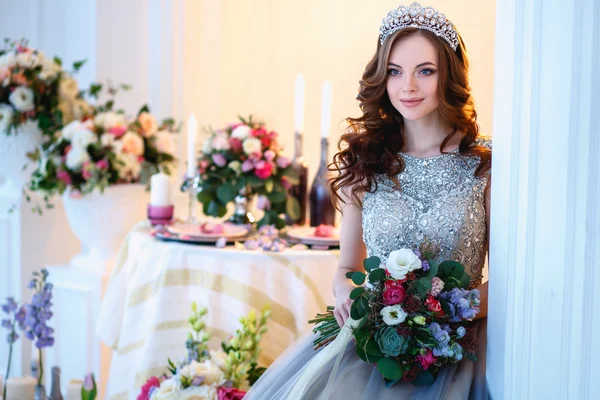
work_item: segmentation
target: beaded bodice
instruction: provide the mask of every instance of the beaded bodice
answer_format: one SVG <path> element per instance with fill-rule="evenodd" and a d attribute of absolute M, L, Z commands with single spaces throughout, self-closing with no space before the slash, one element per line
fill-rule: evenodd
<path fill-rule="evenodd" d="M 363 237 L 369 256 L 377 255 L 384 262 L 392 251 L 401 248 L 417 248 L 426 241 L 434 245 L 439 252 L 438 261 L 453 260 L 461 262 L 472 278 L 471 287 L 478 286 L 481 282 L 481 276 L 487 250 L 487 232 L 485 202 L 485 190 L 489 177 L 489 172 L 481 177 L 475 177 L 474 173 L 479 163 L 479 157 L 465 156 L 455 152 L 427 158 L 419 158 L 402 154 L 406 169 L 399 175 L 400 189 L 396 189 L 392 181 L 385 175 L 376 176 L 377 190 L 364 194 L 362 215 Z M 491 149 L 491 140 L 478 139 L 477 143 Z"/>

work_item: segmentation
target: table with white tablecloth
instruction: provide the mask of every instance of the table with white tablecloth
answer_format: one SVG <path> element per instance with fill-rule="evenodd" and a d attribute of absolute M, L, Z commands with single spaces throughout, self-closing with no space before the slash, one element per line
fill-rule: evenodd
<path fill-rule="evenodd" d="M 223 249 L 213 247 L 160 241 L 150 235 L 150 228 L 145 224 L 140 224 L 128 235 L 114 267 L 111 280 L 106 290 L 96 330 L 102 341 L 113 348 L 108 384 L 107 399 L 135 399 L 137 392 L 148 377 L 166 372 L 167 359 L 180 360 L 186 355 L 185 343 L 189 326 L 187 321 L 193 300 L 209 310 L 205 319 L 208 329 L 213 335 L 211 342 L 212 348 L 220 348 L 220 341 L 232 335 L 239 326 L 239 319 L 253 309 L 259 311 L 266 305 L 270 306 L 272 315 L 268 326 L 269 330 L 262 342 L 261 365 L 268 365 L 296 339 L 312 329 L 307 321 L 333 303 L 332 282 L 337 267 L 339 250 L 286 250 L 282 252 L 252 251 L 229 246 Z"/>

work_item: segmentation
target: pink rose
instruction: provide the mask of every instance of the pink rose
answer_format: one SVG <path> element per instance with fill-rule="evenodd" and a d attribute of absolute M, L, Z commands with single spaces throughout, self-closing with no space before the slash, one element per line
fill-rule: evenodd
<path fill-rule="evenodd" d="M 138 117 L 138 121 L 143 130 L 142 135 L 145 137 L 149 137 L 155 134 L 158 130 L 158 125 L 156 119 L 152 115 L 147 112 L 142 112 Z"/>
<path fill-rule="evenodd" d="M 141 391 L 137 398 L 137 400 L 149 400 L 149 394 L 152 388 L 156 388 L 160 387 L 160 382 L 158 378 L 153 376 L 154 377 L 149 378 L 146 383 L 142 386 Z"/>
<path fill-rule="evenodd" d="M 108 132 L 112 134 L 117 138 L 120 137 L 126 132 L 127 128 L 126 126 L 114 126 L 109 129 Z"/>
<path fill-rule="evenodd" d="M 220 387 L 218 390 L 218 400 L 242 400 L 246 393 L 247 392 L 234 388 L 230 388 Z"/>
<path fill-rule="evenodd" d="M 423 369 L 426 370 L 430 367 L 429 366 L 435 363 L 437 359 L 433 354 L 432 350 L 429 349 L 426 355 L 420 355 L 416 357 L 417 361 L 419 361 Z"/>
<path fill-rule="evenodd" d="M 212 155 L 212 159 L 215 164 L 219 167 L 224 167 L 226 164 L 227 166 L 227 161 L 225 157 L 221 154 L 220 153 L 216 153 Z"/>
<path fill-rule="evenodd" d="M 137 156 L 142 156 L 145 150 L 144 143 L 142 137 L 132 131 L 128 131 L 123 135 L 122 139 L 123 148 L 123 152 L 133 154 Z"/>
<path fill-rule="evenodd" d="M 270 150 L 268 150 L 264 152 L 264 156 L 265 160 L 269 161 L 270 163 L 274 159 L 276 155 L 274 151 Z"/>
<path fill-rule="evenodd" d="M 229 142 L 231 149 L 231 151 L 235 153 L 241 153 L 243 149 L 243 147 L 242 140 L 241 140 L 238 138 L 231 138 L 230 137 Z"/>
<path fill-rule="evenodd" d="M 286 168 L 291 164 L 291 160 L 289 157 L 283 156 L 279 156 L 276 161 L 277 166 L 281 168 Z"/>
<path fill-rule="evenodd" d="M 264 180 L 265 179 L 269 178 L 272 174 L 274 164 L 270 162 L 262 161 L 262 160 L 258 162 L 257 161 L 255 168 L 255 175 Z"/>
<path fill-rule="evenodd" d="M 386 288 L 383 292 L 383 301 L 385 305 L 393 305 L 401 303 L 405 300 L 406 296 L 406 291 L 402 285 L 394 285 Z"/>
<path fill-rule="evenodd" d="M 252 159 L 248 159 L 243 162 L 241 167 L 241 171 L 245 173 L 250 171 L 255 168 L 255 164 L 253 160 Z"/>
<path fill-rule="evenodd" d="M 101 170 L 105 170 L 108 169 L 109 165 L 108 161 L 106 159 L 102 159 L 96 163 L 96 167 Z"/>
<path fill-rule="evenodd" d="M 82 176 L 85 180 L 89 180 L 92 176 L 92 172 L 93 165 L 92 163 L 88 161 L 89 162 L 85 162 L 82 167 Z"/>
<path fill-rule="evenodd" d="M 64 170 L 58 170 L 56 173 L 56 178 L 63 182 L 67 185 L 71 185 L 72 181 L 72 180 L 68 172 Z"/>
<path fill-rule="evenodd" d="M 259 138 L 265 135 L 267 132 L 264 128 L 260 128 L 258 129 L 253 129 L 251 132 L 251 136 L 254 137 Z"/>

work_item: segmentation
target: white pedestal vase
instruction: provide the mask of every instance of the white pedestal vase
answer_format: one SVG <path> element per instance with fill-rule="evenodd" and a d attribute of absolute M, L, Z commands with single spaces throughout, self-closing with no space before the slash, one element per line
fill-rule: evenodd
<path fill-rule="evenodd" d="M 73 196 L 71 192 L 67 191 L 63 194 L 63 201 L 68 221 L 75 235 L 82 243 L 82 252 L 73 259 L 72 264 L 79 258 L 105 260 L 113 258 L 116 254 L 127 233 L 140 221 L 147 217 L 148 194 L 142 184 L 121 184 L 109 187 L 101 194 L 99 190 L 81 197 Z"/>
<path fill-rule="evenodd" d="M 6 184 L 20 191 L 21 187 L 28 181 L 35 167 L 35 163 L 31 162 L 27 157 L 27 153 L 33 151 L 41 145 L 43 137 L 42 131 L 38 128 L 37 121 L 28 121 L 15 131 L 11 131 L 10 135 L 4 131 L 0 131 L 0 175 L 6 179 Z"/>

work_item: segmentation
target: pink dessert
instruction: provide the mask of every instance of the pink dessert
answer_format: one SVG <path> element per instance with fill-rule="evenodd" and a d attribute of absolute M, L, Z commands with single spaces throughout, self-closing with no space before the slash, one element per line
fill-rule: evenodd
<path fill-rule="evenodd" d="M 326 238 L 333 237 L 334 235 L 334 228 L 332 225 L 328 225 L 322 224 L 316 227 L 314 233 L 315 238 L 316 237 L 321 237 Z"/>
<path fill-rule="evenodd" d="M 202 224 L 200 227 L 201 232 L 207 234 L 221 234 L 225 232 L 225 229 L 223 224 L 219 223 L 215 224 L 209 222 Z"/>

